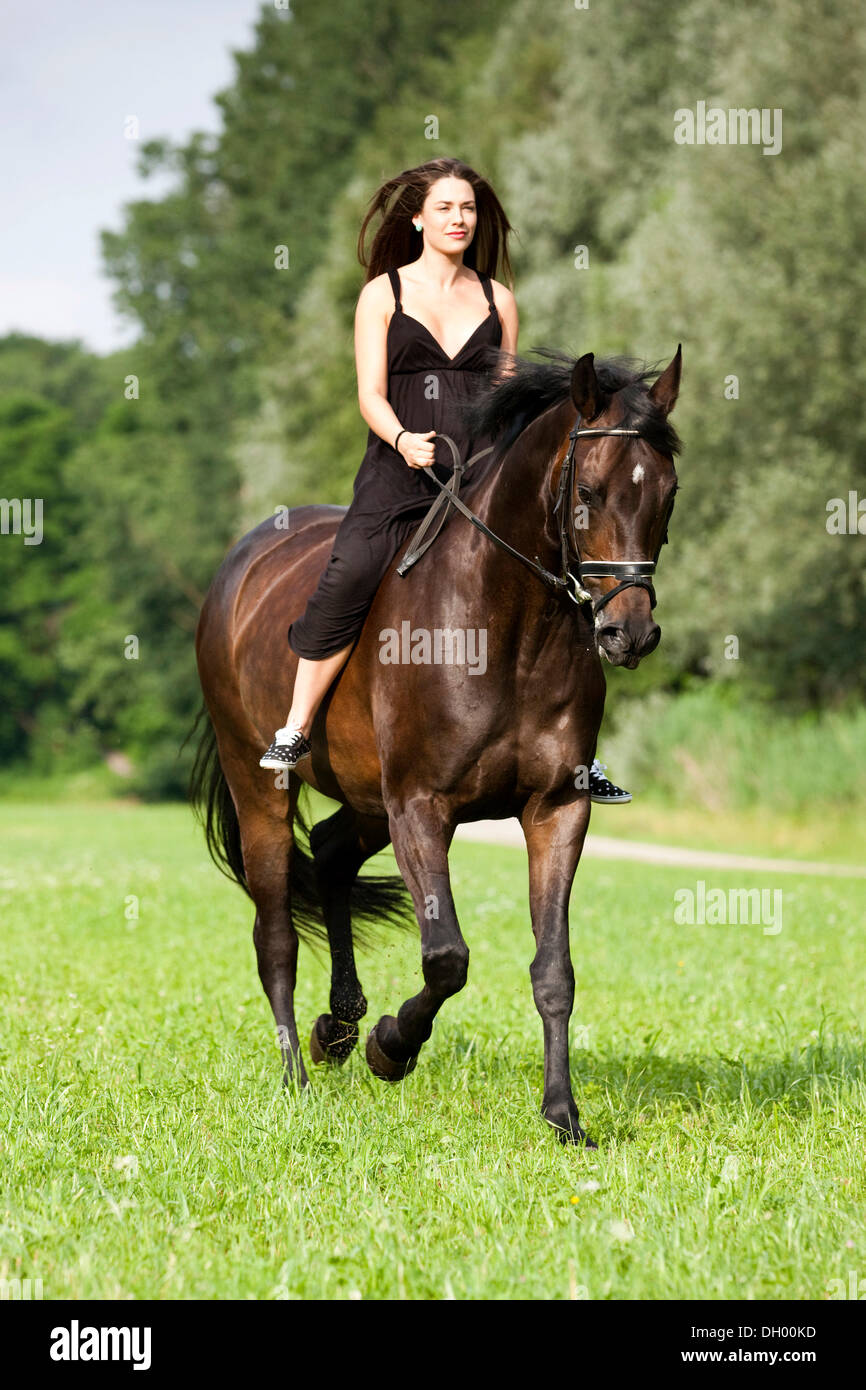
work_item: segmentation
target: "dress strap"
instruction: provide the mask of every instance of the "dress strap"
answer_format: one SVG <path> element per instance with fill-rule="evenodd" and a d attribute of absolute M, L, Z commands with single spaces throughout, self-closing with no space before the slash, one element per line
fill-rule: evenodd
<path fill-rule="evenodd" d="M 397 310 L 402 310 L 401 299 L 401 290 L 399 274 L 396 268 L 389 268 L 388 273 L 395 299 L 395 306 Z"/>
<path fill-rule="evenodd" d="M 476 272 L 479 276 L 484 292 L 489 304 L 491 312 L 497 312 L 492 291 L 491 282 L 491 278 L 489 275 Z"/>

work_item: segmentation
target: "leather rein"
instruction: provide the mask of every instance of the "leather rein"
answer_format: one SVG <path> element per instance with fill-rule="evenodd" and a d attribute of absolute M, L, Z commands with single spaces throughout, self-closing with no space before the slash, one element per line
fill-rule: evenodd
<path fill-rule="evenodd" d="M 578 414 L 576 423 L 569 434 L 569 449 L 562 467 L 554 514 L 560 513 L 559 526 L 562 573 L 557 575 L 545 568 L 537 555 L 532 559 L 515 549 L 488 527 L 457 495 L 462 475 L 470 465 L 493 450 L 492 446 L 476 454 L 463 464 L 454 441 L 446 434 L 436 434 L 451 447 L 455 468 L 447 484 L 443 484 L 430 469 L 429 475 L 440 491 L 397 569 L 401 578 L 430 546 L 440 530 L 452 505 L 486 536 L 532 571 L 546 586 L 559 596 L 566 596 L 577 605 L 591 603 L 594 616 L 620 592 L 630 587 L 642 587 L 649 593 L 651 610 L 657 604 L 652 578 L 655 572 L 661 547 L 667 540 L 667 528 L 653 560 L 618 560 L 582 561 L 573 532 L 569 536 L 568 513 L 574 488 L 576 443 L 578 439 L 611 436 L 639 437 L 640 430 L 620 428 L 581 428 L 582 415 Z M 595 600 L 582 583 L 584 579 L 610 577 L 620 580 L 613 588 Z M 439 524 L 427 540 L 423 539 L 440 511 Z M 574 568 L 570 568 L 571 550 L 576 561 Z"/>

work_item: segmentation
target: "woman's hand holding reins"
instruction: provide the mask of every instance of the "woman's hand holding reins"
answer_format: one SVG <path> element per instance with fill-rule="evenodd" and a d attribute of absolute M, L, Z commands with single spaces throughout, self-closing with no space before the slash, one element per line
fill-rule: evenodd
<path fill-rule="evenodd" d="M 435 429 L 424 433 L 412 433 L 406 430 L 402 433 L 397 446 L 398 450 L 410 468 L 424 468 L 432 466 L 435 461 L 435 447 L 431 441 L 436 433 Z"/>

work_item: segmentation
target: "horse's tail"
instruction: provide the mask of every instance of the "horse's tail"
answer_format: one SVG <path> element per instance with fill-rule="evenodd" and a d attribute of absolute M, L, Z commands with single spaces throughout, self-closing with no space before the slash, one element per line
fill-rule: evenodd
<path fill-rule="evenodd" d="M 201 733 L 195 755 L 189 783 L 189 798 L 198 817 L 203 825 L 207 847 L 211 857 L 223 873 L 241 886 L 247 895 L 251 896 L 244 867 L 238 818 L 234 802 L 219 759 L 215 730 L 205 707 L 203 704 L 188 737 L 195 735 L 202 720 L 205 726 Z"/>
<path fill-rule="evenodd" d="M 189 797 L 204 828 L 208 851 L 217 866 L 252 898 L 243 863 L 239 822 L 234 802 L 220 762 L 215 732 L 204 705 L 188 737 L 194 736 L 203 718 L 206 724 L 200 735 L 190 779 Z M 399 874 L 358 876 L 352 885 L 350 899 L 353 942 L 361 949 L 377 944 L 383 927 L 414 929 L 416 924 L 411 896 Z M 296 797 L 293 824 L 294 837 L 289 874 L 293 926 L 304 940 L 328 940 L 313 854 L 309 852 L 310 838 L 317 827 L 310 825 L 300 795 Z"/>

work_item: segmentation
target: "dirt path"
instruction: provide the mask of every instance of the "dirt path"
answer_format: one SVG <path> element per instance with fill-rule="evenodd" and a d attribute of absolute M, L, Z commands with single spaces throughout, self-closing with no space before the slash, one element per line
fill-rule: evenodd
<path fill-rule="evenodd" d="M 866 867 L 803 860 L 770 858 L 705 850 L 699 850 L 627 840 L 588 833 L 583 856 L 608 859 L 622 859 L 658 865 L 725 870 L 734 870 L 857 878 L 866 878 Z M 501 821 L 480 821 L 458 827 L 455 838 L 521 848 L 526 848 L 521 826 L 515 818 Z"/>

